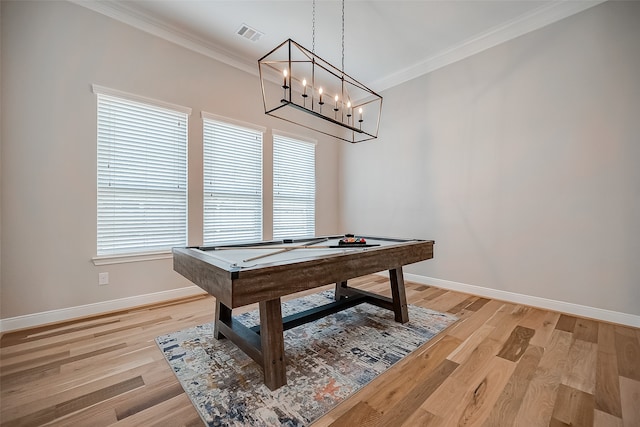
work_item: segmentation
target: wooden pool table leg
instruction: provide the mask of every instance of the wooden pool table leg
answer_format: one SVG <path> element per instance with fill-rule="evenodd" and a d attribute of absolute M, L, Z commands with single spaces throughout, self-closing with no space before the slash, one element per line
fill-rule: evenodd
<path fill-rule="evenodd" d="M 269 389 L 274 390 L 286 384 L 286 371 L 284 347 L 283 326 L 281 307 L 281 300 L 279 298 L 271 300 L 263 301 L 259 302 L 261 348 L 263 359 L 264 381 Z"/>
<path fill-rule="evenodd" d="M 393 304 L 393 309 L 395 316 L 395 321 L 401 323 L 405 323 L 409 321 L 404 280 L 403 275 L 402 266 L 393 269 L 389 270 L 390 283 L 391 287 Z"/>
<path fill-rule="evenodd" d="M 232 310 L 223 304 L 216 300 L 216 305 L 214 323 L 214 339 L 220 339 L 225 337 L 219 329 L 218 325 L 218 321 L 220 320 L 226 323 L 230 323 L 232 316 Z"/>
<path fill-rule="evenodd" d="M 347 290 L 347 281 L 343 281 L 341 282 L 337 282 L 335 286 L 335 288 L 334 299 L 337 301 L 346 297 L 347 295 L 345 291 Z"/>

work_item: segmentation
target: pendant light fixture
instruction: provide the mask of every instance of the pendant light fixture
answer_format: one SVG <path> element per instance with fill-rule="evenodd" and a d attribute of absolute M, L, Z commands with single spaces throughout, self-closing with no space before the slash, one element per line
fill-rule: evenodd
<path fill-rule="evenodd" d="M 291 39 L 287 39 L 258 61 L 265 114 L 269 115 L 348 142 L 355 143 L 377 138 L 382 107 L 382 97 L 344 72 L 344 0 L 342 0 L 342 69 L 339 69 L 315 54 L 315 0 L 312 2 L 312 50 L 310 51 Z"/>

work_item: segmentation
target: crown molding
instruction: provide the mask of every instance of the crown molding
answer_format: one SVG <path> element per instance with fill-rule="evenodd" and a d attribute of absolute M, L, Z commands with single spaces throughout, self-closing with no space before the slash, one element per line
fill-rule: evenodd
<path fill-rule="evenodd" d="M 176 44 L 251 74 L 258 76 L 257 62 L 249 62 L 218 45 L 169 25 L 148 15 L 135 10 L 124 2 L 119 2 L 92 0 L 68 0 L 70 2 L 89 9 L 138 29 Z"/>
<path fill-rule="evenodd" d="M 385 90 L 474 55 L 495 46 L 558 21 L 602 3 L 607 0 L 561 0 L 549 3 L 517 18 L 490 29 L 434 55 L 414 65 L 372 82 L 370 86 L 374 87 L 379 91 Z"/>
<path fill-rule="evenodd" d="M 573 15 L 602 3 L 607 0 L 560 0 L 553 1 L 515 19 L 488 30 L 434 55 L 416 64 L 377 80 L 370 84 L 378 92 L 393 87 L 471 56 L 490 48 Z M 178 29 L 127 6 L 125 2 L 111 2 L 92 0 L 68 0 L 73 3 L 87 8 L 151 34 L 256 76 L 258 75 L 256 64 L 239 57 L 220 46 Z"/>

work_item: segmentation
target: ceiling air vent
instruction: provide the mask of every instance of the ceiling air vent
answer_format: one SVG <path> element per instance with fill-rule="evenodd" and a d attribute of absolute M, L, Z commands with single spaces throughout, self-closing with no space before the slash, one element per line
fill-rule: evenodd
<path fill-rule="evenodd" d="M 254 42 L 258 41 L 258 40 L 265 34 L 243 23 L 237 32 L 238 35 L 251 41 Z"/>

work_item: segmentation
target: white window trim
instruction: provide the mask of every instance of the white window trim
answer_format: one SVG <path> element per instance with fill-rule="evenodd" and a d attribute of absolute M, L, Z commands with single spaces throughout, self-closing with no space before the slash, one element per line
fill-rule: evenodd
<path fill-rule="evenodd" d="M 155 252 L 144 252 L 133 254 L 111 255 L 93 257 L 91 262 L 96 266 L 116 264 L 136 262 L 158 260 L 172 258 L 173 256 L 171 251 L 157 251 Z"/>
<path fill-rule="evenodd" d="M 280 137 L 294 140 L 301 143 L 314 146 L 314 161 L 317 162 L 317 152 L 315 147 L 317 146 L 317 140 L 308 137 L 304 137 L 293 133 L 273 129 L 272 132 L 273 137 L 272 140 L 273 147 L 275 144 L 274 137 Z M 275 170 L 275 146 L 272 151 L 272 173 L 272 228 L 272 233 L 275 237 L 275 201 L 276 197 L 275 178 L 276 175 Z M 317 231 L 316 227 L 317 211 L 317 167 L 314 166 L 314 218 L 313 222 L 314 226 L 314 235 Z"/>
<path fill-rule="evenodd" d="M 318 142 L 318 140 L 297 134 L 279 130 L 273 128 L 272 133 L 275 136 L 279 136 L 283 137 L 297 140 L 302 142 L 306 142 L 317 146 Z"/>
<path fill-rule="evenodd" d="M 228 125 L 233 125 L 237 126 L 242 127 L 260 132 L 264 135 L 268 128 L 257 125 L 239 120 L 229 118 L 210 113 L 201 110 L 201 118 L 217 122 Z"/>
<path fill-rule="evenodd" d="M 152 98 L 130 93 L 123 91 L 95 84 L 91 84 L 92 93 L 126 99 L 130 101 L 153 105 L 160 107 L 174 110 L 191 116 L 192 112 L 192 108 Z M 92 263 L 96 266 L 126 263 L 167 259 L 173 257 L 171 250 L 143 252 L 132 254 L 120 254 L 95 256 L 91 258 Z M 190 131 L 187 129 L 187 138 Z"/>
<path fill-rule="evenodd" d="M 190 108 L 160 100 L 155 99 L 134 94 L 93 84 L 92 87 L 92 93 L 110 96 L 127 99 L 131 101 L 154 105 L 163 108 L 175 110 L 188 115 L 189 117 L 192 113 L 192 109 Z"/>
<path fill-rule="evenodd" d="M 264 146 L 267 128 L 259 125 L 206 112 L 201 110 L 203 134 L 203 156 L 202 160 L 203 172 L 202 176 L 203 180 L 203 190 L 206 186 L 204 183 L 205 177 L 205 158 L 204 154 L 205 150 L 204 131 L 205 120 L 224 126 L 234 126 L 261 134 L 261 161 L 260 165 L 261 171 L 261 182 L 260 186 L 261 196 L 260 211 L 261 209 L 260 235 L 259 239 L 263 241 L 265 232 L 264 227 L 264 204 L 265 190 L 264 186 L 265 172 L 265 160 L 264 156 L 265 144 Z M 203 194 L 203 208 L 202 241 L 205 245 L 205 202 L 205 197 Z"/>

